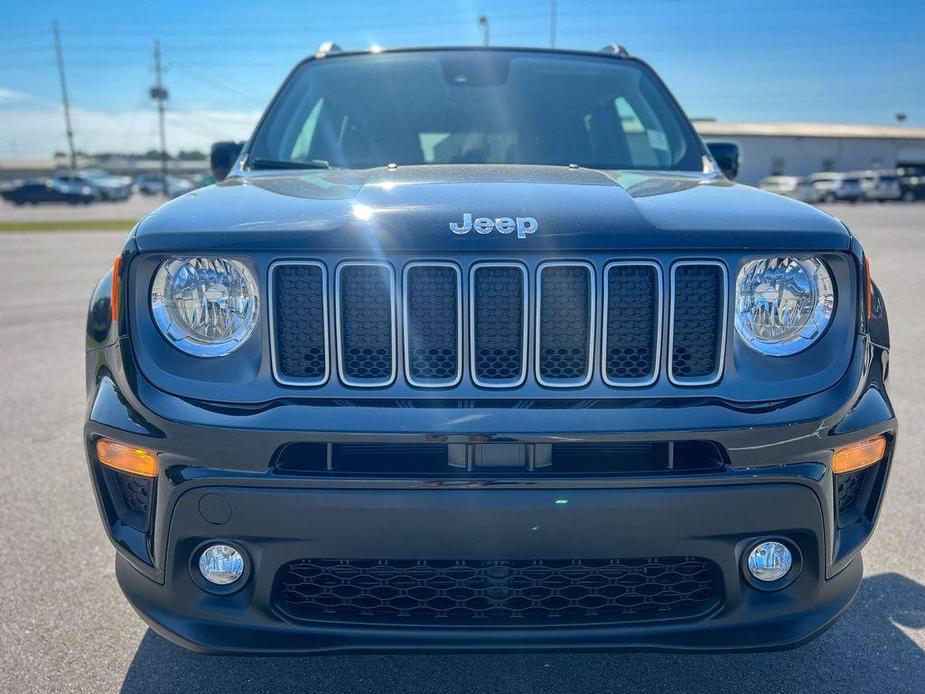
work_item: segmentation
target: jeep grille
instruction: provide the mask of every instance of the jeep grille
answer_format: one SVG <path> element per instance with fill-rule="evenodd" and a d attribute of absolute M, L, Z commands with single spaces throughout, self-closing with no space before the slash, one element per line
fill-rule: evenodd
<path fill-rule="evenodd" d="M 333 268 L 334 282 L 328 283 L 329 268 L 319 261 L 279 261 L 271 267 L 270 287 L 273 366 L 277 380 L 288 385 L 320 386 L 336 373 L 343 385 L 364 388 L 390 386 L 402 374 L 409 385 L 420 388 L 454 388 L 466 379 L 480 388 L 517 388 L 531 378 L 544 388 L 581 388 L 596 378 L 614 389 L 653 385 L 663 373 L 677 387 L 715 384 L 722 376 L 727 315 L 727 278 L 725 266 L 717 261 L 684 260 L 671 264 L 667 283 L 661 264 L 647 260 L 617 260 L 599 266 L 585 261 L 550 261 L 537 264 L 532 274 L 524 263 L 483 261 L 461 266 L 447 261 L 416 260 L 405 264 L 399 279 L 391 264 L 383 261 L 345 261 Z"/>

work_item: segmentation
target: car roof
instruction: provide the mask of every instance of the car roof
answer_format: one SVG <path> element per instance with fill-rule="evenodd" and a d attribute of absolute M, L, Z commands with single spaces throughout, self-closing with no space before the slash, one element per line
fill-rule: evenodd
<path fill-rule="evenodd" d="M 501 46 L 457 45 L 425 45 L 413 46 L 381 47 L 376 45 L 365 48 L 345 50 L 327 41 L 312 55 L 305 60 L 322 57 L 330 58 L 351 55 L 375 55 L 387 53 L 412 52 L 456 51 L 461 52 L 522 52 L 535 53 L 585 55 L 625 59 L 632 56 L 619 44 L 610 44 L 599 50 L 558 48 L 534 46 Z"/>
<path fill-rule="evenodd" d="M 294 66 L 293 71 L 307 63 L 322 59 L 326 60 L 341 57 L 388 54 L 393 53 L 440 52 L 515 52 L 554 55 L 574 55 L 613 59 L 638 63 L 652 69 L 645 61 L 631 54 L 621 45 L 614 43 L 608 45 L 599 50 L 550 48 L 546 47 L 511 46 L 477 46 L 467 45 L 443 46 L 437 45 L 431 46 L 381 47 L 376 45 L 361 49 L 344 50 L 332 42 L 326 42 L 313 54 L 305 57 Z"/>

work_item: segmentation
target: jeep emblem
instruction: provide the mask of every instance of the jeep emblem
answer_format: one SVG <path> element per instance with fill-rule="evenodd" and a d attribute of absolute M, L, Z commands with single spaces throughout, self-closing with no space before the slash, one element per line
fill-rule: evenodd
<path fill-rule="evenodd" d="M 471 213 L 464 213 L 462 223 L 451 222 L 449 226 L 452 233 L 459 235 L 465 235 L 473 229 L 479 234 L 488 234 L 495 230 L 500 233 L 506 235 L 516 231 L 517 237 L 523 239 L 538 230 L 538 221 L 532 217 L 519 217 L 515 218 L 501 217 L 493 219 L 484 217 L 473 219 Z"/>

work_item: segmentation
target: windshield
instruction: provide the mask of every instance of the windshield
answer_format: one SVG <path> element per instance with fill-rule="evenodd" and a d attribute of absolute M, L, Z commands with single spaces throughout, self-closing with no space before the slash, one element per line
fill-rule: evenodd
<path fill-rule="evenodd" d="M 648 70 L 636 63 L 601 57 L 509 51 L 456 51 L 446 50 L 334 57 L 301 65 L 289 79 L 254 136 L 248 162 L 256 168 L 282 168 L 288 164 L 365 168 L 388 165 L 459 164 L 573 164 L 602 169 L 702 170 L 701 151 L 688 122 L 661 85 Z"/>

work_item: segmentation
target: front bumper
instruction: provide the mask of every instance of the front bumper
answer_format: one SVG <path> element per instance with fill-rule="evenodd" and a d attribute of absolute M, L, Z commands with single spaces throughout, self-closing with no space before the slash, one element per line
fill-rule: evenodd
<path fill-rule="evenodd" d="M 316 490 L 287 487 L 203 486 L 184 493 L 174 508 L 164 585 L 145 577 L 120 556 L 117 566 L 120 585 L 136 609 L 157 632 L 188 648 L 202 652 L 279 653 L 400 650 L 595 649 L 741 650 L 793 647 L 823 631 L 847 606 L 861 582 L 860 557 L 828 581 L 824 577 L 826 561 L 821 511 L 813 480 L 663 489 L 583 490 Z M 452 560 L 462 558 L 497 560 L 673 556 L 680 555 L 708 558 L 720 568 L 720 599 L 708 613 L 689 619 L 585 625 L 552 622 L 541 627 L 405 626 L 398 617 L 383 625 L 288 618 L 280 609 L 275 587 L 277 569 L 292 560 L 308 557 Z M 192 576 L 190 557 L 202 542 L 228 538 L 246 551 L 251 566 L 245 586 L 231 595 L 212 595 L 200 589 Z M 785 589 L 771 594 L 754 588 L 742 579 L 741 560 L 752 539 L 771 535 L 787 542 L 800 553 L 799 577 Z M 201 510 L 218 495 L 234 512 L 221 526 L 208 521 Z"/>
<path fill-rule="evenodd" d="M 542 413 L 518 409 L 455 410 L 324 406 L 294 402 L 242 411 L 184 401 L 157 390 L 127 363 L 128 344 L 121 341 L 88 354 L 91 400 L 84 436 L 103 520 L 117 549 L 117 578 L 127 597 L 155 631 L 192 650 L 219 653 L 298 653 L 400 650 L 553 650 L 557 649 L 734 650 L 776 649 L 797 646 L 824 630 L 849 605 L 862 576 L 860 553 L 876 522 L 891 462 L 897 424 L 884 385 L 887 352 L 866 343 L 843 380 L 823 393 L 757 410 L 740 410 L 716 401 L 606 409 L 568 409 Z M 689 557 L 707 560 L 718 568 L 717 600 L 701 613 L 670 619 L 573 622 L 565 619 L 536 626 L 419 623 L 295 617 L 280 605 L 276 576 L 285 563 L 302 559 L 544 561 L 643 557 Z M 710 440 L 722 447 L 728 460 L 721 470 L 706 473 L 600 478 L 471 477 L 464 480 L 279 474 L 271 464 L 280 446 L 295 441 L 549 441 Z M 138 530 L 113 519 L 92 447 L 99 435 L 158 450 L 160 467 L 149 526 Z M 884 433 L 891 443 L 864 513 L 852 525 L 840 528 L 831 462 L 833 448 Z M 195 579 L 190 560 L 204 541 L 230 541 L 248 553 L 249 573 L 241 589 L 223 596 L 203 591 Z M 775 593 L 758 590 L 743 577 L 742 556 L 756 539 L 769 537 L 787 542 L 799 556 L 798 577 Z"/>

